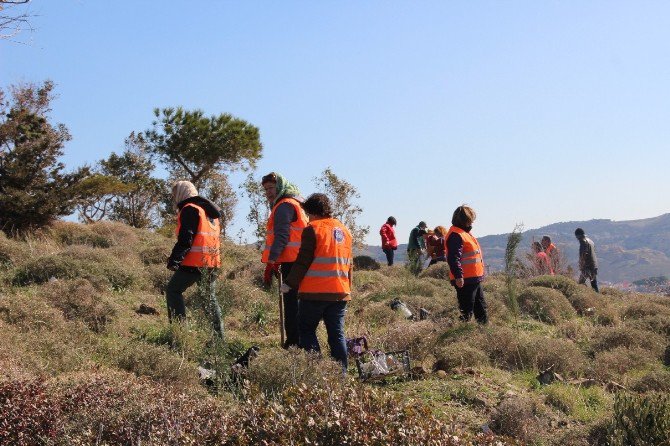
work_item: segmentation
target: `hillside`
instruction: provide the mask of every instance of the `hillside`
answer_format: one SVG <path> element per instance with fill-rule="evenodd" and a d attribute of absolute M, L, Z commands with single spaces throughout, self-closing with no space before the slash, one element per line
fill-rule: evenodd
<path fill-rule="evenodd" d="M 577 267 L 578 243 L 574 236 L 574 230 L 581 226 L 595 243 L 599 262 L 599 278 L 610 283 L 632 282 L 639 279 L 670 274 L 670 213 L 653 218 L 624 221 L 614 221 L 605 219 L 556 223 L 536 229 L 524 231 L 519 253 L 530 251 L 530 242 L 534 240 L 538 241 L 547 234 L 562 252 L 568 264 Z M 491 271 L 502 271 L 507 234 L 483 236 L 479 240 L 484 250 L 485 258 Z M 379 246 L 367 246 L 361 252 L 383 262 L 384 255 Z M 397 252 L 397 260 L 402 263 L 405 259 L 406 245 L 400 245 Z"/>
<path fill-rule="evenodd" d="M 445 279 L 444 265 L 434 266 L 415 278 L 402 266 L 355 272 L 353 294 L 346 316 L 347 337 L 366 335 L 371 348 L 387 351 L 408 350 L 414 372 L 409 379 L 392 379 L 385 383 L 359 383 L 353 358 L 344 380 L 333 362 L 295 350 L 279 349 L 277 290 L 261 287 L 262 265 L 256 250 L 224 242 L 222 268 L 215 295 L 224 310 L 225 343 L 214 339 L 206 315 L 207 299 L 194 287 L 187 292 L 187 324 L 168 324 L 162 290 L 171 274 L 163 265 L 174 240 L 114 223 L 81 224 L 58 222 L 53 227 L 22 240 L 0 238 L 0 444 L 25 445 L 223 444 L 228 445 L 282 444 L 353 445 L 547 445 L 628 444 L 626 438 L 670 441 L 660 423 L 670 423 L 670 297 L 625 293 L 605 286 L 601 295 L 562 276 L 518 279 L 518 316 L 510 303 L 504 278 L 492 273 L 485 283 L 491 323 L 484 327 L 459 321 L 455 292 Z M 242 376 L 231 373 L 231 363 L 253 344 L 261 349 Z M 415 312 L 424 307 L 430 314 L 426 321 L 407 320 L 388 305 L 396 297 Z M 645 408 L 644 428 L 638 432 L 626 428 L 625 420 L 640 424 L 641 407 Z M 201 380 L 198 366 L 216 371 L 214 376 Z M 326 331 L 319 327 L 319 340 L 327 353 Z"/>

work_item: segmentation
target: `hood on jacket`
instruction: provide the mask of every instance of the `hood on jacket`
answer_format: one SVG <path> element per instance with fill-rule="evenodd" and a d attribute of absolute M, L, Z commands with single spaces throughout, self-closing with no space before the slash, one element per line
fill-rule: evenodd
<path fill-rule="evenodd" d="M 178 209 L 180 210 L 187 204 L 194 204 L 203 208 L 206 214 L 210 218 L 221 218 L 222 214 L 221 209 L 214 203 L 208 199 L 200 196 L 196 196 L 185 199 L 177 204 Z"/>

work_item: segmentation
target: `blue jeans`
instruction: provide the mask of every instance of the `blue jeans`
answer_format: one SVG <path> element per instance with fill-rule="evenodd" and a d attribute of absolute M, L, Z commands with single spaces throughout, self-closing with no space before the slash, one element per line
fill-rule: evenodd
<path fill-rule="evenodd" d="M 327 332 L 331 357 L 341 363 L 345 372 L 348 365 L 346 343 L 344 331 L 344 319 L 347 301 L 317 301 L 301 299 L 299 303 L 298 320 L 300 339 L 299 343 L 300 347 L 306 350 L 320 352 L 320 348 L 316 334 L 316 330 L 321 319 L 323 319 Z"/>

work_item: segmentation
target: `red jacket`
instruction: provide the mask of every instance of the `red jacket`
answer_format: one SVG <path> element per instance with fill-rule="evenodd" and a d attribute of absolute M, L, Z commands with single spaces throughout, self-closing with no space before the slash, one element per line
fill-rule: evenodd
<path fill-rule="evenodd" d="M 398 244 L 393 226 L 387 223 L 386 223 L 381 227 L 380 232 L 382 243 L 382 249 L 397 249 Z"/>

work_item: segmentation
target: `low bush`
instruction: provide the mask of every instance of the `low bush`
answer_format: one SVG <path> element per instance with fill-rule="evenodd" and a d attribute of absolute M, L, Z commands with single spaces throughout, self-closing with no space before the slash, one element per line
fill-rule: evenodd
<path fill-rule="evenodd" d="M 449 280 L 449 268 L 447 262 L 439 262 L 430 266 L 419 274 L 419 278 L 431 278 Z"/>
<path fill-rule="evenodd" d="M 543 388 L 542 391 L 546 397 L 547 404 L 580 421 L 586 422 L 600 418 L 606 414 L 610 406 L 610 398 L 600 386 L 585 387 L 577 387 L 572 385 L 560 383 L 555 383 Z"/>
<path fill-rule="evenodd" d="M 538 439 L 540 430 L 537 415 L 540 406 L 538 402 L 530 397 L 520 396 L 515 396 L 506 398 L 500 402 L 491 415 L 490 426 L 496 433 L 513 437 L 521 440 L 525 442 L 531 443 Z"/>
<path fill-rule="evenodd" d="M 599 327 L 594 332 L 592 343 L 592 351 L 597 352 L 611 350 L 618 347 L 639 348 L 649 350 L 653 356 L 660 357 L 666 345 L 665 339 L 661 336 L 655 333 L 625 326 L 619 327 Z"/>
<path fill-rule="evenodd" d="M 666 369 L 662 369 L 658 370 L 655 370 L 648 372 L 636 379 L 630 384 L 629 388 L 634 391 L 642 393 L 647 392 L 654 392 L 652 391 L 670 393 L 670 370 Z"/>
<path fill-rule="evenodd" d="M 328 359 L 321 359 L 319 355 L 292 348 L 287 351 L 270 349 L 265 349 L 250 363 L 247 378 L 253 388 L 268 396 L 276 396 L 282 393 L 286 388 L 303 384 L 310 386 L 319 385 L 324 378 L 334 380 L 342 379 L 342 365 Z"/>
<path fill-rule="evenodd" d="M 362 271 L 365 270 L 372 271 L 380 269 L 380 264 L 376 260 L 369 256 L 364 255 L 360 255 L 353 258 L 353 264 L 354 270 Z"/>
<path fill-rule="evenodd" d="M 387 351 L 395 351 L 408 350 L 412 361 L 422 362 L 427 356 L 433 352 L 437 343 L 439 330 L 435 322 L 428 320 L 414 322 L 410 321 L 405 321 L 399 322 L 389 328 L 385 333 L 370 338 L 374 341 L 375 348 L 381 349 Z"/>
<path fill-rule="evenodd" d="M 569 298 L 578 292 L 581 287 L 577 282 L 570 278 L 560 275 L 545 275 L 532 278 L 527 281 L 527 286 L 550 288 L 561 292 L 565 297 Z"/>
<path fill-rule="evenodd" d="M 661 316 L 670 319 L 670 308 L 661 304 L 650 301 L 642 301 L 633 303 L 624 309 L 622 315 L 624 320 L 635 319 L 639 319 L 650 316 Z"/>
<path fill-rule="evenodd" d="M 116 308 L 105 295 L 94 288 L 92 284 L 86 279 L 79 279 L 74 281 L 56 281 L 50 282 L 40 289 L 40 295 L 52 305 L 62 311 L 65 318 L 71 320 L 78 320 L 84 322 L 93 332 L 101 332 L 116 314 Z"/>
<path fill-rule="evenodd" d="M 13 284 L 22 286 L 34 283 L 38 284 L 48 282 L 51 278 L 60 279 L 75 279 L 82 278 L 87 279 L 97 286 L 107 285 L 111 289 L 119 291 L 138 285 L 142 281 L 137 266 L 120 260 L 103 250 L 81 246 L 71 246 L 58 253 L 39 257 L 32 259 L 16 269 L 13 278 Z"/>
<path fill-rule="evenodd" d="M 476 367 L 488 365 L 489 361 L 488 355 L 483 351 L 470 343 L 466 341 L 458 341 L 438 348 L 434 355 L 437 359 L 435 368 L 446 371 L 461 367 Z"/>
<path fill-rule="evenodd" d="M 51 237 L 61 244 L 66 245 L 85 245 L 98 248 L 108 248 L 114 246 L 135 246 L 138 242 L 138 236 L 136 231 L 132 228 L 124 224 L 116 222 L 104 221 L 88 224 L 81 224 L 61 221 L 57 221 L 49 228 L 48 233 Z"/>
<path fill-rule="evenodd" d="M 610 350 L 597 353 L 593 362 L 591 375 L 595 378 L 603 382 L 616 381 L 620 381 L 625 374 L 632 370 L 641 368 L 654 362 L 655 358 L 651 355 L 649 351 L 641 348 L 616 347 Z"/>
<path fill-rule="evenodd" d="M 0 231 L 0 269 L 6 269 L 18 263 L 24 256 L 25 250 L 21 243 L 15 240 L 7 238 L 4 232 Z"/>
<path fill-rule="evenodd" d="M 644 445 L 665 445 L 670 444 L 670 395 L 661 393 L 657 394 L 634 395 L 621 392 L 617 395 L 614 406 L 614 414 L 609 429 L 609 444 L 613 446 Z"/>
<path fill-rule="evenodd" d="M 389 281 L 389 278 L 377 271 L 355 271 L 353 275 L 353 286 L 357 292 L 366 292 L 374 290 L 377 291 L 386 287 L 386 285 Z"/>
<path fill-rule="evenodd" d="M 639 318 L 628 320 L 626 324 L 629 327 L 645 331 L 650 331 L 665 336 L 668 340 L 670 337 L 670 317 L 659 314 L 655 315 L 643 316 Z"/>
<path fill-rule="evenodd" d="M 575 316 L 575 312 L 570 303 L 561 293 L 555 290 L 541 287 L 528 287 L 519 294 L 519 301 L 522 311 L 543 322 L 554 324 L 563 320 L 569 319 Z"/>

